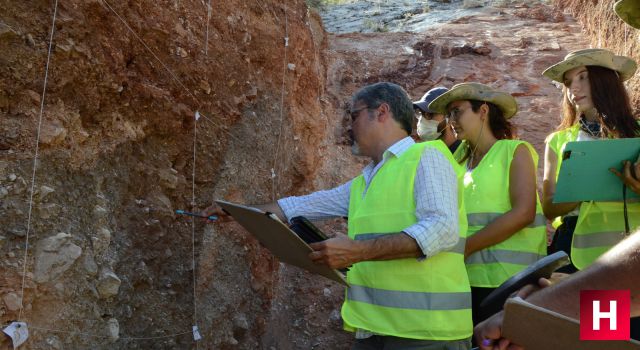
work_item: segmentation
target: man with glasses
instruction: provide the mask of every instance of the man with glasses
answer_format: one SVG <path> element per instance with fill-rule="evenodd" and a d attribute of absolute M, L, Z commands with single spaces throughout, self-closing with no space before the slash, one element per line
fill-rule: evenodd
<path fill-rule="evenodd" d="M 463 259 L 464 245 L 460 239 L 466 232 L 466 214 L 457 203 L 463 199 L 458 189 L 461 170 L 444 144 L 440 141 L 417 143 L 410 137 L 413 114 L 412 102 L 402 88 L 392 83 L 379 83 L 363 87 L 353 96 L 350 111 L 354 142 L 353 153 L 371 158 L 371 163 L 364 168 L 361 175 L 336 188 L 297 197 L 286 197 L 274 203 L 254 207 L 275 213 L 283 219 L 301 216 L 314 220 L 348 216 L 348 232 L 312 245 L 311 260 L 335 269 L 349 268 L 347 275 L 348 286 L 341 314 L 345 330 L 355 333 L 356 340 L 352 349 L 469 349 L 472 330 L 470 289 Z M 224 220 L 225 213 L 212 206 L 205 215 L 217 214 Z"/>
<path fill-rule="evenodd" d="M 456 151 L 461 143 L 456 137 L 445 115 L 432 110 L 428 108 L 429 104 L 438 97 L 449 90 L 444 87 L 436 87 L 426 92 L 419 101 L 413 102 L 415 117 L 417 120 L 417 133 L 419 138 L 423 141 L 429 141 L 437 139 L 441 139 L 448 147 L 452 154 Z"/>

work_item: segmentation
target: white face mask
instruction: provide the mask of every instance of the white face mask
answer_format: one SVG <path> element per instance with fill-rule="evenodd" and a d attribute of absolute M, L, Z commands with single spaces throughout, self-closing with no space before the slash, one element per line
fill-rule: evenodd
<path fill-rule="evenodd" d="M 433 120 L 426 120 L 422 117 L 417 124 L 417 133 L 422 141 L 428 141 L 435 140 L 441 136 L 441 130 L 439 133 L 438 128 L 440 122 Z"/>

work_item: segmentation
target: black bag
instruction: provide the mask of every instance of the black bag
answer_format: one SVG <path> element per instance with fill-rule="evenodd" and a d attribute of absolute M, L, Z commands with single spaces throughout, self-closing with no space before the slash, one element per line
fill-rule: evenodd
<path fill-rule="evenodd" d="M 553 236 L 552 241 L 547 250 L 548 256 L 558 251 L 564 251 L 569 256 L 571 256 L 571 248 L 573 235 L 576 227 L 578 216 L 564 216 L 562 222 L 562 223 L 556 230 Z M 571 264 L 558 269 L 557 272 L 567 273 L 570 274 L 578 271 L 576 267 L 571 263 Z"/>

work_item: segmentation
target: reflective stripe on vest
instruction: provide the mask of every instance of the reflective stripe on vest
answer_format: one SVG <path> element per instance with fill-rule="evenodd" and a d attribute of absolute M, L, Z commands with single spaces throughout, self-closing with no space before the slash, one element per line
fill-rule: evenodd
<path fill-rule="evenodd" d="M 593 233 L 586 235 L 580 235 L 576 236 L 573 242 L 573 247 L 581 249 L 588 248 L 594 248 L 606 246 L 610 247 L 616 244 L 627 236 L 623 232 L 617 231 L 619 232 L 603 232 Z"/>
<path fill-rule="evenodd" d="M 385 307 L 420 310 L 458 310 L 471 308 L 471 300 L 468 292 L 448 293 L 420 292 L 389 290 L 379 289 L 356 285 L 350 285 L 347 291 L 347 298 L 350 300 Z"/>
<path fill-rule="evenodd" d="M 394 235 L 399 233 L 386 233 L 382 234 L 371 233 L 367 234 L 360 234 L 354 237 L 354 240 L 366 240 L 376 238 L 381 238 L 381 237 Z M 457 253 L 464 254 L 465 248 L 466 238 L 460 236 L 458 240 L 453 247 L 449 248 L 448 251 Z"/>
<path fill-rule="evenodd" d="M 527 252 L 507 250 L 492 249 L 492 250 L 485 249 L 474 253 L 465 259 L 466 264 L 478 264 L 501 263 L 518 264 L 527 266 L 544 257 L 544 254 L 540 254 Z"/>
<path fill-rule="evenodd" d="M 591 201 L 581 203 L 577 221 L 573 236 L 571 255 L 572 263 L 579 269 L 583 269 L 590 265 L 601 255 L 624 238 L 624 225 L 623 206 L 622 202 L 595 202 Z M 548 146 L 556 153 L 558 161 L 556 169 L 556 181 L 559 174 L 562 162 L 561 155 L 567 143 L 576 140 L 579 132 L 579 125 L 577 124 L 569 128 L 553 133 L 547 139 Z M 629 223 L 632 230 L 640 226 L 640 203 L 628 203 L 628 211 Z M 561 218 L 555 218 L 554 227 L 559 224 Z"/>
<path fill-rule="evenodd" d="M 623 202 L 583 202 L 580 207 L 580 212 L 573 237 L 571 255 L 573 264 L 579 269 L 584 269 L 596 260 L 597 258 L 626 237 L 624 230 Z M 640 203 L 628 203 L 628 210 L 629 223 L 632 230 L 640 226 Z"/>
<path fill-rule="evenodd" d="M 471 236 L 511 209 L 511 203 L 509 191 L 510 177 L 510 170 L 513 157 L 518 146 L 525 145 L 529 150 L 536 167 L 538 158 L 537 154 L 530 144 L 519 140 L 498 140 L 480 162 L 475 169 L 465 174 L 464 182 L 465 194 L 465 203 L 469 227 L 468 236 Z M 509 278 L 546 255 L 546 221 L 538 198 L 536 198 L 536 215 L 533 221 L 524 228 L 498 244 L 473 253 L 465 260 L 471 286 L 491 288 L 497 287 Z"/>
<path fill-rule="evenodd" d="M 350 286 L 346 291 L 342 312 L 345 329 L 349 330 L 362 329 L 378 334 L 414 339 L 437 340 L 454 340 L 468 338 L 472 333 L 470 288 L 461 252 L 444 251 L 426 259 L 411 258 L 379 261 L 365 261 L 354 264 L 346 275 Z M 423 152 L 427 149 L 436 149 L 448 158 L 461 180 L 462 171 L 442 141 L 434 141 L 413 145 L 398 157 L 391 155 L 379 169 L 366 192 L 362 175 L 352 180 L 349 207 L 348 233 L 350 238 L 355 240 L 374 239 L 398 233 L 416 223 L 414 190 L 415 175 Z M 461 231 L 466 232 L 466 215 L 462 207 L 459 215 Z M 460 192 L 458 200 L 463 200 Z"/>
<path fill-rule="evenodd" d="M 505 213 L 473 213 L 467 215 L 468 225 L 471 226 L 483 226 L 483 227 L 487 225 L 500 216 Z M 546 217 L 541 213 L 537 213 L 533 222 L 526 226 L 530 228 L 541 226 L 546 226 Z"/>

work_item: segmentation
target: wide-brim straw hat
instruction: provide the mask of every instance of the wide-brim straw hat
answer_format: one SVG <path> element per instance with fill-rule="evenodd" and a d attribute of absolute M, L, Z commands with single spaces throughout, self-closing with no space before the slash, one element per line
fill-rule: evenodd
<path fill-rule="evenodd" d="M 543 75 L 551 79 L 560 83 L 564 83 L 564 74 L 568 71 L 577 67 L 584 66 L 598 66 L 607 68 L 616 71 L 624 82 L 634 76 L 637 66 L 636 62 L 631 58 L 624 56 L 618 56 L 606 49 L 584 49 L 571 52 L 565 56 L 564 60 L 551 66 L 544 71 Z"/>
<path fill-rule="evenodd" d="M 618 0 L 614 5 L 614 10 L 619 17 L 625 22 L 631 26 L 635 28 L 640 29 L 640 0 Z"/>
<path fill-rule="evenodd" d="M 447 106 L 454 101 L 469 100 L 473 100 L 490 102 L 500 108 L 505 118 L 510 118 L 516 114 L 518 109 L 516 100 L 511 94 L 499 91 L 489 86 L 479 83 L 461 83 L 454 86 L 447 92 L 441 95 L 429 104 L 428 108 L 443 114 L 447 114 Z"/>

